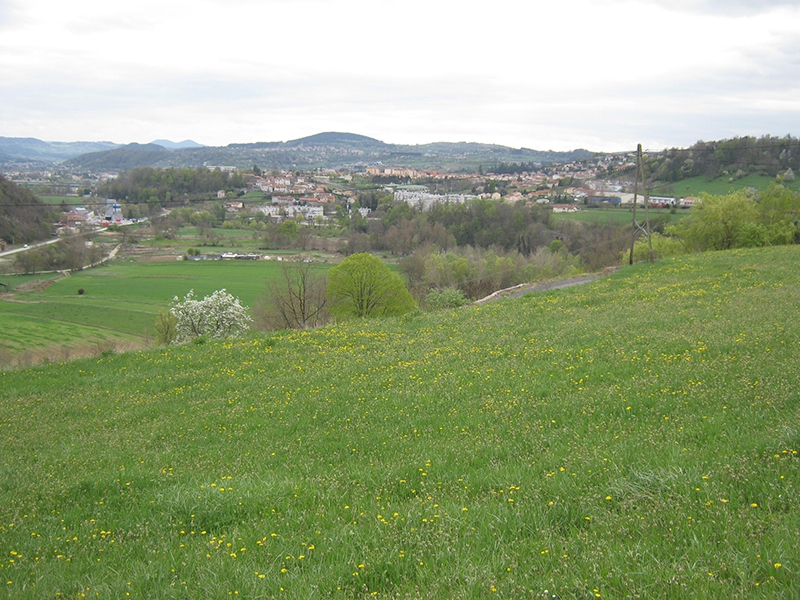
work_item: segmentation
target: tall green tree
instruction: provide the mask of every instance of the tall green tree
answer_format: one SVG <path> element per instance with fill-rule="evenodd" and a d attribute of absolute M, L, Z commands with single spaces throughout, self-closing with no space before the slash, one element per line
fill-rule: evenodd
<path fill-rule="evenodd" d="M 756 202 L 745 194 L 744 190 L 721 196 L 703 195 L 702 199 L 692 210 L 689 216 L 682 219 L 675 225 L 667 229 L 667 233 L 680 237 L 691 251 L 722 250 L 745 246 L 758 246 L 767 243 L 759 243 L 760 235 L 756 230 L 760 225 L 760 216 Z"/>
<path fill-rule="evenodd" d="M 329 301 L 329 311 L 335 317 L 342 319 L 382 316 L 396 316 L 404 314 L 416 308 L 416 303 L 399 275 L 393 272 L 379 259 L 367 253 L 358 253 L 347 258 L 329 272 L 328 278 L 327 297 Z"/>
<path fill-rule="evenodd" d="M 779 245 L 790 244 L 796 241 L 800 241 L 800 228 L 798 228 L 798 215 L 800 215 L 800 192 L 794 192 L 782 185 L 774 184 L 760 194 L 759 207 L 763 224 L 766 229 L 769 245 Z"/>

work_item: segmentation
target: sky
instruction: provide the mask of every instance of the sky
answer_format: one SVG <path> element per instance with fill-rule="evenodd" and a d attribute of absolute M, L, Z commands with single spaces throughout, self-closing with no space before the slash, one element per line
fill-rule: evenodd
<path fill-rule="evenodd" d="M 289 140 L 327 131 L 355 133 L 398 144 L 468 141 L 536 149 L 613 151 L 688 146 L 695 142 L 749 135 L 800 136 L 800 0 L 456 0 L 70 0 L 0 0 L 0 136 L 62 141 L 150 142 L 156 139 L 191 140 L 207 145 Z"/>

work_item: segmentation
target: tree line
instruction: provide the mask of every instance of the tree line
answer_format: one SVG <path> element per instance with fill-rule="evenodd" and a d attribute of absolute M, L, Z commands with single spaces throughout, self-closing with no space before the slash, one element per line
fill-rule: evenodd
<path fill-rule="evenodd" d="M 192 197 L 216 192 L 220 190 L 230 191 L 244 187 L 246 183 L 246 176 L 241 173 L 230 173 L 217 169 L 213 171 L 202 167 L 194 169 L 179 168 L 156 169 L 148 167 L 143 167 L 121 173 L 116 179 L 108 180 L 97 188 L 97 196 L 123 200 L 130 203 L 151 203 L 156 202 L 162 204 L 187 197 Z"/>
<path fill-rule="evenodd" d="M 45 271 L 65 270 L 76 271 L 81 269 L 100 260 L 104 254 L 103 249 L 96 245 L 86 246 L 86 239 L 82 236 L 70 236 L 55 243 L 21 252 L 14 255 L 13 267 L 16 272 L 27 274 Z"/>
<path fill-rule="evenodd" d="M 498 162 L 488 170 L 496 175 L 507 174 L 521 174 L 527 172 L 537 172 L 542 170 L 542 166 L 540 163 L 532 162 L 524 163 L 526 162 L 513 163 Z M 479 170 L 482 175 L 483 169 L 482 165 Z"/>
<path fill-rule="evenodd" d="M 613 264 L 624 245 L 623 228 L 609 224 L 586 223 L 554 218 L 549 208 L 523 202 L 511 203 L 485 199 L 477 199 L 464 204 L 442 203 L 424 211 L 410 206 L 406 203 L 382 202 L 372 218 L 364 219 L 356 215 L 351 216 L 347 238 L 347 252 L 385 252 L 401 258 L 415 253 L 418 249 L 431 248 L 446 252 L 456 248 L 490 249 L 501 254 L 517 254 L 523 257 L 530 257 L 556 240 L 562 242 L 564 251 L 579 256 L 584 266 L 592 270 Z"/>

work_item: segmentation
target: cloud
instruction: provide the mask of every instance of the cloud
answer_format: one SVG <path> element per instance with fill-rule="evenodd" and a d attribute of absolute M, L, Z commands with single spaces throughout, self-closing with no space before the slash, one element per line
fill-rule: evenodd
<path fill-rule="evenodd" d="M 669 10 L 684 13 L 695 13 L 720 16 L 736 16 L 762 14 L 778 8 L 797 8 L 797 0 L 639 0 L 640 2 L 657 5 Z"/>
<path fill-rule="evenodd" d="M 489 7 L 446 0 L 368 3 L 363 0 L 176 0 L 169 2 L 145 0 L 120 5 L 100 0 L 54 3 L 48 0 L 0 0 L 0 15 L 13 15 L 0 36 L 0 126 L 6 135 L 102 139 L 147 141 L 160 137 L 190 138 L 210 144 L 291 139 L 325 130 L 348 130 L 391 141 L 408 143 L 455 140 L 494 142 L 529 147 L 582 146 L 603 149 L 649 140 L 670 145 L 696 142 L 693 127 L 712 140 L 711 128 L 726 132 L 763 121 L 766 130 L 782 122 L 788 131 L 800 129 L 793 94 L 800 75 L 800 11 L 793 3 L 696 0 L 564 0 L 560 2 L 497 0 Z"/>

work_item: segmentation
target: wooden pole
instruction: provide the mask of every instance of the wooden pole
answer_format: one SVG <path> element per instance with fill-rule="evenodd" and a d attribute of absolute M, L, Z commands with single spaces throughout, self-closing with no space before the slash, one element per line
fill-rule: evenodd
<path fill-rule="evenodd" d="M 638 188 L 640 165 L 642 150 L 641 144 L 639 144 L 637 148 L 637 160 L 634 191 L 633 213 L 632 234 L 632 238 L 630 252 L 629 265 L 633 264 L 635 240 L 638 227 L 636 220 L 636 214 L 638 199 Z"/>
<path fill-rule="evenodd" d="M 650 262 L 654 263 L 654 257 L 652 247 L 652 242 L 649 221 L 649 208 L 650 204 L 646 178 L 641 144 L 639 144 L 638 149 L 639 163 L 641 171 L 642 183 L 644 189 L 645 201 L 645 210 L 646 216 L 645 231 L 648 239 L 649 257 Z"/>

